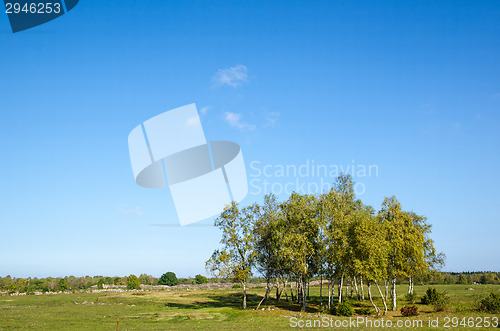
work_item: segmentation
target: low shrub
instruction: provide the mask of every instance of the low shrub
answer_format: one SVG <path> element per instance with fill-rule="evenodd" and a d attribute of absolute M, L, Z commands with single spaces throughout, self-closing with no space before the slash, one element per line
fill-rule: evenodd
<path fill-rule="evenodd" d="M 332 309 L 332 314 L 336 315 L 337 316 L 353 316 L 354 312 L 353 307 L 347 302 L 342 302 Z"/>
<path fill-rule="evenodd" d="M 415 305 L 412 306 L 404 306 L 400 309 L 402 316 L 406 316 L 404 317 L 411 316 L 419 316 L 418 309 Z"/>
<path fill-rule="evenodd" d="M 479 310 L 491 313 L 499 313 L 500 311 L 500 293 L 491 292 L 478 301 L 478 308 Z"/>
<path fill-rule="evenodd" d="M 436 312 L 443 311 L 449 306 L 449 297 L 444 294 L 446 293 L 440 293 L 440 295 L 438 299 L 431 304 Z"/>
<path fill-rule="evenodd" d="M 439 292 L 434 288 L 429 287 L 426 292 L 426 293 L 421 299 L 421 303 L 427 305 L 431 305 L 435 308 L 434 309 L 436 312 L 443 311 L 449 306 L 449 298 L 446 294 L 446 292 Z"/>
<path fill-rule="evenodd" d="M 368 316 L 372 314 L 372 309 L 368 307 L 365 307 L 361 308 L 355 309 L 356 314 L 359 315 L 364 316 Z"/>
<path fill-rule="evenodd" d="M 424 296 L 421 299 L 421 303 L 427 305 L 433 304 L 435 302 L 439 299 L 440 293 L 434 288 L 429 287 L 426 292 Z"/>

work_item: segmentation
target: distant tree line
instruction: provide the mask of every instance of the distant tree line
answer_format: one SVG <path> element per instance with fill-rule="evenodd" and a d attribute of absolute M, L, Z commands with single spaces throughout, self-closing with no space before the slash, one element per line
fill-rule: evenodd
<path fill-rule="evenodd" d="M 69 276 L 62 278 L 16 278 L 8 275 L 5 277 L 0 277 L 0 291 L 7 292 L 15 292 L 26 293 L 35 292 L 66 291 L 70 289 L 86 290 L 95 284 L 98 289 L 104 288 L 103 284 L 112 285 L 128 285 L 127 281 L 129 277 L 115 277 L 93 276 L 79 277 Z M 466 285 L 471 284 L 500 284 L 500 272 L 484 271 L 477 272 L 432 272 L 426 277 L 417 279 L 415 283 L 423 285 L 452 284 L 462 284 Z M 195 278 L 178 278 L 178 284 L 186 285 L 212 283 L 232 283 L 233 280 L 229 278 L 210 278 L 200 275 L 196 275 Z M 138 278 L 139 284 L 148 285 L 161 285 L 158 278 L 145 274 L 141 274 Z M 262 277 L 253 277 L 247 281 L 251 284 L 258 284 L 265 283 L 266 279 Z M 397 281 L 398 283 L 406 281 L 408 279 L 398 277 Z M 310 280 L 320 280 L 322 277 L 316 276 Z M 86 279 L 84 282 L 80 281 L 80 277 Z M 78 284 L 86 284 L 84 287 Z"/>
<path fill-rule="evenodd" d="M 221 249 L 215 251 L 206 264 L 207 271 L 217 277 L 226 277 L 240 283 L 243 290 L 243 308 L 246 308 L 246 285 L 255 270 L 263 276 L 267 285 L 265 295 L 261 303 L 269 297 L 271 282 L 276 284 L 278 300 L 283 292 L 288 301 L 287 287 L 290 287 L 290 297 L 306 309 L 310 281 L 317 277 L 328 280 L 326 299 L 328 307 L 332 305 L 335 286 L 338 292 L 338 302 L 342 303 L 344 289 L 355 291 L 359 300 L 364 300 L 366 285 L 368 298 L 379 315 L 381 311 L 372 300 L 372 290 L 378 291 L 384 306 L 384 315 L 387 311 L 389 296 L 392 300 L 392 309 L 396 311 L 396 282 L 402 279 L 408 281 L 408 293 L 413 293 L 413 282 L 429 278 L 444 262 L 444 254 L 435 252 L 434 241 L 430 239 L 431 227 L 426 218 L 413 212 L 403 210 L 398 200 L 394 197 L 385 198 L 379 211 L 365 204 L 355 196 L 352 177 L 342 174 L 337 179 L 331 190 L 319 195 L 304 195 L 292 193 L 288 200 L 280 203 L 273 194 L 266 195 L 262 206 L 256 203 L 244 208 L 233 202 L 215 221 L 215 226 L 222 230 Z"/>
<path fill-rule="evenodd" d="M 139 289 L 141 284 L 146 285 L 167 285 L 172 286 L 180 284 L 185 284 L 189 285 L 196 284 L 200 284 L 217 281 L 214 278 L 212 281 L 201 275 L 197 275 L 193 278 L 177 278 L 174 272 L 166 272 L 159 279 L 147 274 L 142 274 L 139 276 L 132 275 L 120 277 L 116 276 L 112 277 L 107 276 L 93 276 L 77 277 L 73 276 L 59 277 L 35 278 L 16 278 L 9 275 L 0 278 L 0 291 L 13 293 L 16 292 L 22 293 L 43 292 L 53 292 L 75 290 L 86 290 L 94 287 L 101 289 L 108 285 L 121 285 L 126 286 L 131 289 Z"/>

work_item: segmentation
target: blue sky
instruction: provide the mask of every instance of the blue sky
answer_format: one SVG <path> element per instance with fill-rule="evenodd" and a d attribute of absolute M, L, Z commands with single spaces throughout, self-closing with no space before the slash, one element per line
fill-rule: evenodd
<path fill-rule="evenodd" d="M 378 175 L 355 178 L 361 185 L 359 198 L 378 209 L 385 196 L 396 195 L 405 209 L 428 216 L 437 248 L 447 254 L 446 270 L 500 270 L 498 249 L 500 185 L 498 166 L 500 159 L 500 6 L 498 1 L 324 1 L 310 2 L 288 1 L 108 1 L 82 0 L 71 12 L 51 22 L 13 35 L 6 15 L 0 15 L 0 120 L 0 218 L 2 233 L 0 244 L 0 275 L 29 276 L 161 274 L 171 270 L 183 277 L 205 272 L 204 263 L 218 245 L 220 234 L 211 219 L 180 228 L 169 190 L 145 189 L 135 185 L 128 155 L 127 136 L 136 125 L 167 110 L 196 102 L 207 139 L 236 141 L 241 145 L 249 177 L 259 187 L 264 179 L 281 186 L 297 180 L 294 176 L 259 178 L 256 168 L 311 164 L 331 166 L 377 165 Z M 251 188 L 243 204 L 262 200 L 262 194 Z M 306 176 L 301 182 L 319 182 L 318 176 Z"/>

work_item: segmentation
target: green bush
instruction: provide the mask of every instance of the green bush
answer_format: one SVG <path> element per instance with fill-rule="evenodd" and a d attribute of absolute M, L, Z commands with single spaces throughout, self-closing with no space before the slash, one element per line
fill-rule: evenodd
<path fill-rule="evenodd" d="M 103 286 L 105 282 L 104 278 L 100 278 L 97 284 L 97 288 L 99 289 L 103 289 Z"/>
<path fill-rule="evenodd" d="M 342 302 L 332 309 L 332 314 L 336 315 L 337 316 L 352 316 L 354 313 L 353 307 L 347 302 Z"/>
<path fill-rule="evenodd" d="M 238 289 L 243 287 L 239 284 L 233 284 L 232 287 L 232 289 Z"/>
<path fill-rule="evenodd" d="M 404 306 L 400 309 L 402 316 L 406 316 L 404 317 L 411 316 L 418 316 L 418 309 L 417 307 L 413 305 L 414 306 Z"/>
<path fill-rule="evenodd" d="M 434 288 L 429 287 L 426 292 L 426 293 L 421 299 L 421 303 L 427 305 L 433 304 L 435 302 L 439 299 L 440 293 Z"/>
<path fill-rule="evenodd" d="M 208 283 L 208 281 L 207 277 L 203 276 L 198 274 L 199 275 L 196 275 L 194 280 L 195 284 L 203 284 Z"/>
<path fill-rule="evenodd" d="M 65 280 L 64 279 L 60 279 L 57 285 L 57 288 L 58 290 L 63 292 L 67 290 L 68 288 L 68 286 Z"/>
<path fill-rule="evenodd" d="M 139 290 L 140 288 L 140 282 L 138 277 L 132 274 L 128 277 L 127 278 L 127 289 L 135 289 Z"/>
<path fill-rule="evenodd" d="M 491 313 L 499 313 L 500 311 L 500 294 L 492 292 L 491 292 L 478 301 L 478 308 L 479 310 Z"/>
<path fill-rule="evenodd" d="M 164 273 L 160 278 L 158 282 L 159 285 L 163 285 L 172 286 L 178 285 L 178 280 L 175 274 L 176 273 L 170 272 L 166 272 L 168 273 Z"/>
<path fill-rule="evenodd" d="M 442 311 L 446 309 L 449 305 L 449 298 L 446 294 L 446 292 L 439 292 L 434 288 L 429 287 L 426 292 L 426 294 L 422 297 L 421 302 L 423 304 L 427 305 L 431 305 L 433 306 L 435 311 Z"/>
<path fill-rule="evenodd" d="M 372 314 L 372 309 L 368 307 L 365 307 L 361 308 L 355 309 L 355 311 L 357 315 L 368 316 Z"/>

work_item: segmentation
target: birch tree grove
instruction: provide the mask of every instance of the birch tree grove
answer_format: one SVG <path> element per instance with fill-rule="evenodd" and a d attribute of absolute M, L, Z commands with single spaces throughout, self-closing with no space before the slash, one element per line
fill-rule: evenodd
<path fill-rule="evenodd" d="M 435 252 L 434 243 L 430 238 L 431 227 L 426 218 L 415 213 L 404 211 L 396 197 L 385 198 L 378 213 L 373 207 L 365 205 L 355 196 L 353 178 L 343 174 L 338 177 L 331 190 L 315 196 L 292 193 L 288 199 L 280 203 L 274 195 L 266 194 L 263 205 L 255 204 L 242 209 L 234 202 L 215 220 L 215 226 L 222 230 L 222 247 L 214 252 L 206 264 L 208 271 L 218 277 L 231 279 L 240 283 L 243 289 L 243 308 L 246 308 L 246 287 L 253 270 L 266 279 L 266 293 L 258 304 L 257 309 L 270 298 L 271 287 L 274 281 L 276 288 L 276 300 L 280 300 L 283 291 L 288 301 L 287 287 L 289 286 L 291 300 L 297 302 L 303 310 L 307 309 L 310 280 L 314 277 L 327 280 L 327 305 L 330 309 L 334 303 L 335 289 L 337 290 L 337 302 L 342 302 L 350 287 L 351 298 L 355 290 L 357 300 L 364 300 L 366 285 L 368 297 L 377 315 L 387 314 L 389 295 L 392 300 L 392 309 L 397 310 L 396 280 L 408 280 L 408 292 L 412 293 L 415 279 L 423 279 L 435 270 L 444 265 L 444 254 Z M 374 300 L 374 294 L 381 298 L 383 307 L 378 307 Z M 388 284 L 392 284 L 390 294 L 386 291 Z M 381 288 L 381 284 L 385 284 L 385 294 Z"/>

